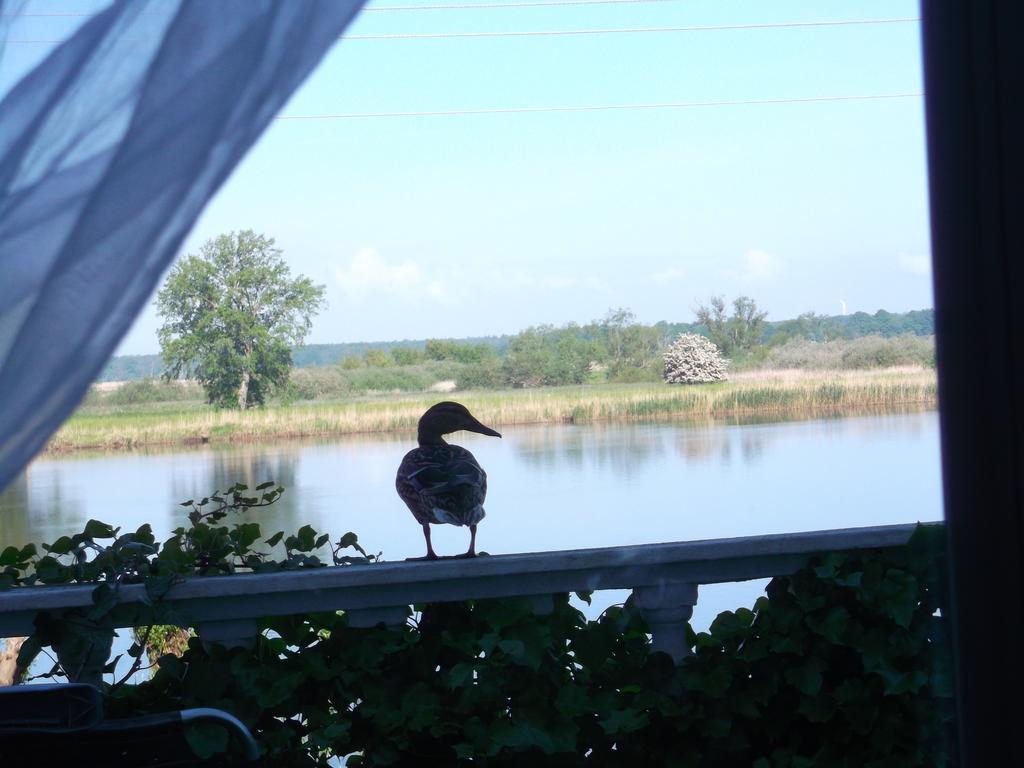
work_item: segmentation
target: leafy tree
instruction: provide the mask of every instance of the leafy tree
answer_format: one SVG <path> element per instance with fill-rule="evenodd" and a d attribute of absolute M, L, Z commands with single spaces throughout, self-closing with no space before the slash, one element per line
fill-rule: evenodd
<path fill-rule="evenodd" d="M 324 306 L 324 288 L 301 275 L 293 279 L 273 239 L 247 230 L 220 236 L 204 243 L 198 255 L 190 255 L 175 265 L 157 296 L 157 310 L 163 321 L 158 332 L 167 379 L 187 375 L 200 380 L 212 405 L 243 408 L 261 404 L 273 390 L 286 385 L 292 362 L 290 346 L 300 344 L 311 326 L 312 317 Z"/>
<path fill-rule="evenodd" d="M 580 338 L 578 334 L 579 327 L 571 325 L 561 329 L 544 326 L 525 330 L 510 339 L 509 348 L 502 365 L 506 381 L 514 387 L 547 386 L 584 383 L 588 376 L 591 362 L 596 357 L 593 343 Z"/>
<path fill-rule="evenodd" d="M 409 347 L 396 347 L 391 349 L 391 354 L 396 365 L 402 366 L 413 365 L 421 362 L 424 358 L 424 352 L 418 349 Z"/>
<path fill-rule="evenodd" d="M 655 328 L 638 323 L 634 314 L 628 309 L 618 308 L 609 312 L 600 324 L 602 338 L 607 354 L 608 373 L 611 378 L 621 378 L 627 371 L 652 367 L 658 360 L 660 333 Z"/>
<path fill-rule="evenodd" d="M 496 356 L 493 347 L 485 343 L 464 343 L 448 340 L 431 339 L 426 342 L 425 349 L 425 354 L 428 359 L 436 361 L 452 361 L 470 364 L 476 364 Z"/>
<path fill-rule="evenodd" d="M 394 358 L 385 351 L 378 349 L 369 349 L 365 351 L 363 356 L 366 366 L 371 367 L 389 367 L 395 365 Z"/>
<path fill-rule="evenodd" d="M 716 296 L 711 298 L 708 305 L 699 305 L 695 312 L 698 322 L 706 328 L 710 339 L 726 357 L 733 357 L 738 353 L 749 351 L 759 343 L 765 329 L 767 312 L 760 310 L 754 300 L 745 296 L 738 297 L 732 303 L 733 310 L 731 315 L 727 315 L 723 297 Z"/>

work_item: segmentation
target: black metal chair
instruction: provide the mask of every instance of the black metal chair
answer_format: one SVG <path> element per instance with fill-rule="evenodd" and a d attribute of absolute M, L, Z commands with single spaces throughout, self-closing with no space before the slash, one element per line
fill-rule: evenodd
<path fill-rule="evenodd" d="M 23 757 L 34 765 L 61 764 L 120 766 L 213 766 L 255 765 L 260 751 L 251 733 L 237 718 L 221 710 L 200 708 L 129 718 L 105 719 L 99 689 L 87 684 L 70 684 L 24 685 L 0 688 L 0 754 L 5 764 L 17 757 Z M 205 760 L 198 757 L 188 743 L 188 729 L 221 729 L 227 736 L 228 750 Z"/>

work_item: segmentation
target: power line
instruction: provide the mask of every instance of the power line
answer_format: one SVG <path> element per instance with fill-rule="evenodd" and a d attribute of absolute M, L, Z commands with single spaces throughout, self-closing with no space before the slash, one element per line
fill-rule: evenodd
<path fill-rule="evenodd" d="M 450 4 L 422 5 L 388 6 L 370 7 L 364 8 L 362 12 L 420 11 L 443 10 L 465 10 L 549 7 L 560 6 L 577 6 L 652 3 L 665 2 L 676 2 L 680 0 L 542 0 L 535 2 L 509 2 Z"/>
<path fill-rule="evenodd" d="M 642 110 L 678 109 L 749 105 L 804 104 L 810 103 L 889 100 L 923 97 L 922 91 L 889 94 L 850 95 L 764 99 L 747 99 L 683 102 L 562 106 L 519 107 L 421 111 L 324 114 L 320 115 L 282 115 L 274 119 L 280 121 L 345 120 L 375 118 L 435 117 L 496 114 L 554 113 Z"/>
<path fill-rule="evenodd" d="M 853 25 L 875 25 L 904 23 L 920 21 L 919 17 L 898 18 L 766 23 L 684 26 L 680 27 L 622 28 L 561 30 L 525 31 L 500 31 L 429 33 L 410 33 L 367 35 L 344 35 L 339 39 L 350 40 L 381 40 L 459 38 L 596 35 L 642 33 L 671 33 L 734 30 L 846 26 Z"/>
<path fill-rule="evenodd" d="M 405 5 L 370 7 L 364 7 L 360 13 L 422 11 L 447 10 L 469 10 L 550 7 L 659 3 L 668 2 L 677 2 L 681 0 L 539 0 L 535 2 L 454 3 L 419 5 Z M 84 18 L 99 15 L 95 12 L 16 12 L 0 14 L 3 17 L 60 18 Z"/>
<path fill-rule="evenodd" d="M 535 36 L 573 36 L 642 33 L 675 33 L 757 29 L 812 28 L 864 25 L 884 25 L 917 22 L 920 17 L 904 17 L 898 18 L 837 20 L 816 21 L 685 26 L 679 27 L 622 28 L 563 30 L 456 32 L 438 33 L 411 33 L 364 35 L 343 35 L 338 38 L 351 41 L 462 38 L 524 37 Z M 9 39 L 7 43 L 59 43 L 63 40 L 41 39 Z"/>

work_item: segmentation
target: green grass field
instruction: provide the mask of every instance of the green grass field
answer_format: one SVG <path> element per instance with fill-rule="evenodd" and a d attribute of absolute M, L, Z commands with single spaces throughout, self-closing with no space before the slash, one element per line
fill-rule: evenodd
<path fill-rule="evenodd" d="M 497 391 L 471 391 L 451 393 L 389 394 L 335 401 L 317 401 L 245 411 L 215 410 L 196 398 L 165 402 L 112 405 L 92 397 L 65 424 L 47 445 L 50 452 L 84 449 L 121 449 L 147 445 L 258 441 L 296 437 L 325 437 L 349 434 L 415 430 L 419 416 L 432 403 L 449 398 L 462 402 L 485 423 L 500 429 L 511 425 L 667 419 L 675 418 L 714 419 L 731 417 L 800 418 L 897 410 L 909 407 L 934 408 L 938 404 L 934 370 L 904 367 L 861 371 L 755 371 L 736 374 L 730 381 L 711 385 L 608 384 Z"/>

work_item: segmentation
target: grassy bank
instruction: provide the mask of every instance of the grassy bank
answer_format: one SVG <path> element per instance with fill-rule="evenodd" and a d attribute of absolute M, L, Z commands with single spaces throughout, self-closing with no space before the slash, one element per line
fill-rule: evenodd
<path fill-rule="evenodd" d="M 459 392 L 449 396 L 432 393 L 390 395 L 335 402 L 313 402 L 248 411 L 218 411 L 193 401 L 125 406 L 121 408 L 83 406 L 54 436 L 47 449 L 54 452 L 87 448 L 116 449 L 148 445 L 267 440 L 290 437 L 324 437 L 348 434 L 414 430 L 419 416 L 431 404 L 445 398 L 458 399 L 484 422 L 499 428 L 512 425 L 551 423 L 579 423 L 601 420 L 646 420 L 666 418 L 722 418 L 731 416 L 804 417 L 900 409 L 908 406 L 935 407 L 937 401 L 934 371 L 920 368 L 894 368 L 866 371 L 759 371 L 736 374 L 728 383 L 694 386 L 670 386 L 662 384 L 613 384 L 513 390 L 500 392 Z"/>

